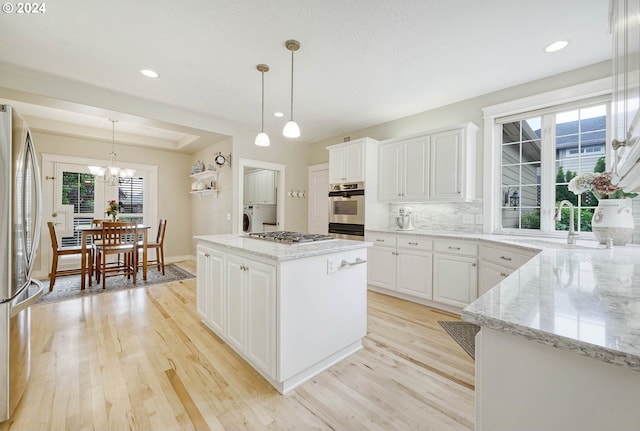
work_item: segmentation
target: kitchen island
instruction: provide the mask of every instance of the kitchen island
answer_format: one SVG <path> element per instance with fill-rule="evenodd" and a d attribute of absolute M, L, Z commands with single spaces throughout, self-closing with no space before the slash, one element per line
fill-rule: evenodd
<path fill-rule="evenodd" d="M 197 307 L 203 323 L 221 338 L 252 366 L 281 393 L 285 393 L 361 348 L 367 327 L 366 247 L 371 244 L 362 241 L 329 240 L 293 245 L 271 242 L 240 235 L 218 235 L 196 236 L 198 276 L 197 283 Z"/>

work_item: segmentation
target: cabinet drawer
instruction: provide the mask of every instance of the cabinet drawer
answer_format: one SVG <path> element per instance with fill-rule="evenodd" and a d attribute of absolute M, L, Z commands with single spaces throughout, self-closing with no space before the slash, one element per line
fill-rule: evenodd
<path fill-rule="evenodd" d="M 514 252 L 512 249 L 499 247 L 482 246 L 480 249 L 480 258 L 485 261 L 490 262 L 503 267 L 511 269 L 517 269 L 533 257 L 534 254 L 518 253 Z"/>
<path fill-rule="evenodd" d="M 412 237 L 398 236 L 396 242 L 397 240 L 397 247 L 412 249 L 425 250 L 433 250 L 433 241 L 429 239 L 418 237 Z"/>
<path fill-rule="evenodd" d="M 477 256 L 478 250 L 478 245 L 473 242 L 447 241 L 438 240 L 440 241 L 434 241 L 433 246 L 435 251 L 456 254 L 464 255 Z"/>
<path fill-rule="evenodd" d="M 393 235 L 385 234 L 371 233 L 367 233 L 366 237 L 366 241 L 371 242 L 376 246 L 396 247 L 396 237 Z"/>

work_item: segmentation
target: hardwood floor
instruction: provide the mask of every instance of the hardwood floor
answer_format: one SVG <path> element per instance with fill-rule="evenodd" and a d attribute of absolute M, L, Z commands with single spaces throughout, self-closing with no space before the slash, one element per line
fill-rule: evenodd
<path fill-rule="evenodd" d="M 450 314 L 376 293 L 369 293 L 368 333 L 363 349 L 284 396 L 280 395 L 257 373 L 200 322 L 195 310 L 195 279 L 99 295 L 63 302 L 39 305 L 32 308 L 32 376 L 25 396 L 12 419 L 0 425 L 0 430 L 333 430 L 472 430 L 474 416 L 473 361 L 440 327 L 436 320 L 454 320 Z"/>

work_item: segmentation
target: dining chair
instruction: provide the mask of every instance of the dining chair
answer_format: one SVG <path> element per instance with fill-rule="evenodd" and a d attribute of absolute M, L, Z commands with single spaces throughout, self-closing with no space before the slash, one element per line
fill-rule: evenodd
<path fill-rule="evenodd" d="M 56 277 L 70 275 L 81 275 L 81 268 L 76 269 L 58 270 L 59 259 L 61 256 L 76 255 L 82 256 L 82 247 L 80 246 L 65 247 L 63 248 L 59 246 L 54 223 L 48 222 L 47 224 L 51 240 L 52 251 L 53 253 L 51 270 L 49 276 L 50 282 L 49 291 L 53 290 L 55 283 Z M 90 249 L 87 259 L 92 260 L 92 253 Z M 89 278 L 92 278 L 92 270 L 89 266 Z"/>
<path fill-rule="evenodd" d="M 102 225 L 101 242 L 95 246 L 97 267 L 96 270 L 96 278 L 98 282 L 102 281 L 102 288 L 106 289 L 106 278 L 114 276 L 126 275 L 128 279 L 132 278 L 135 285 L 137 281 L 136 275 L 137 269 L 137 247 L 138 235 L 137 222 L 119 222 L 103 221 Z M 107 257 L 117 255 L 117 258 L 113 261 L 108 260 Z M 122 260 L 119 258 L 122 254 Z"/>
<path fill-rule="evenodd" d="M 147 260 L 148 265 L 151 264 L 156 264 L 158 271 L 162 271 L 162 275 L 165 275 L 164 243 L 167 222 L 166 219 L 160 219 L 157 234 L 155 241 L 147 241 L 147 250 L 154 249 L 155 251 L 155 260 Z M 143 242 L 139 240 L 138 245 L 139 252 L 143 247 Z M 144 263 L 140 261 L 137 266 L 141 267 Z"/>

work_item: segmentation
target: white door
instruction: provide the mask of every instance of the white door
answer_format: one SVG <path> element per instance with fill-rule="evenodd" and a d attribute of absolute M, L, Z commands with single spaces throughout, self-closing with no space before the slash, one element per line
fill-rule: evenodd
<path fill-rule="evenodd" d="M 210 249 L 206 251 L 208 255 L 207 276 L 207 281 L 206 283 L 208 291 L 206 300 L 208 301 L 209 322 L 212 328 L 221 335 L 224 334 L 226 311 L 224 281 L 224 254 Z"/>
<path fill-rule="evenodd" d="M 464 307 L 477 298 L 477 258 L 444 254 L 434 254 L 434 283 L 433 300 L 458 307 Z"/>
<path fill-rule="evenodd" d="M 402 200 L 407 201 L 426 201 L 429 197 L 429 139 L 428 135 L 408 140 L 403 143 L 403 167 L 402 184 L 403 196 Z"/>
<path fill-rule="evenodd" d="M 318 234 L 328 234 L 328 219 L 329 205 L 328 200 L 329 178 L 329 171 L 326 164 L 322 164 L 309 167 L 309 178 L 308 182 L 309 186 L 308 207 L 308 232 Z"/>
<path fill-rule="evenodd" d="M 371 285 L 387 289 L 395 289 L 396 263 L 395 248 L 379 247 L 374 246 L 367 249 L 367 281 L 369 285 Z"/>
<path fill-rule="evenodd" d="M 345 148 L 337 148 L 329 150 L 329 179 L 331 183 L 340 183 L 346 180 L 345 172 L 345 168 L 346 156 Z"/>
<path fill-rule="evenodd" d="M 444 132 L 437 134 L 431 135 L 431 155 L 430 165 L 431 169 L 430 188 L 430 199 L 453 200 L 460 200 L 462 196 L 462 160 L 463 130 L 457 130 Z"/>
<path fill-rule="evenodd" d="M 345 178 L 347 182 L 359 182 L 364 181 L 364 143 L 357 143 L 352 145 L 345 147 Z"/>

